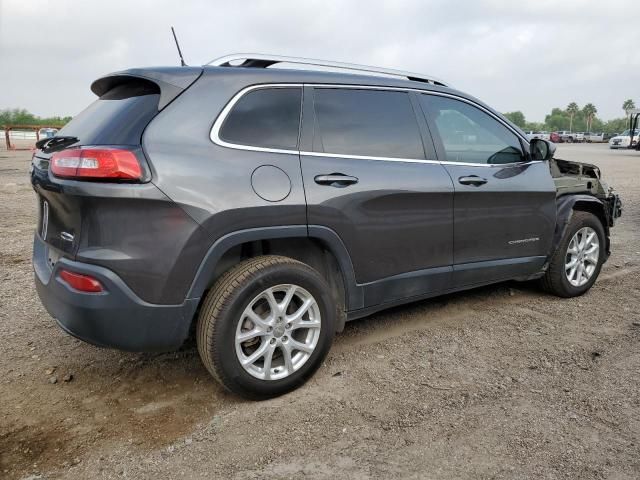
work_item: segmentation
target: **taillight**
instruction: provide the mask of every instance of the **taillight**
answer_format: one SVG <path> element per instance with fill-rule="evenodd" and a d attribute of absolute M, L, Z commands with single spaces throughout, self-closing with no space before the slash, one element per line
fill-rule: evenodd
<path fill-rule="evenodd" d="M 143 175 L 143 171 L 139 161 L 133 151 L 115 148 L 74 148 L 54 153 L 51 158 L 51 171 L 55 176 L 65 178 L 96 179 L 108 179 L 141 180 Z"/>
<path fill-rule="evenodd" d="M 103 292 L 103 288 L 100 282 L 91 276 L 72 272 L 65 270 L 61 270 L 58 276 L 70 286 L 76 290 L 84 292 L 95 293 Z"/>

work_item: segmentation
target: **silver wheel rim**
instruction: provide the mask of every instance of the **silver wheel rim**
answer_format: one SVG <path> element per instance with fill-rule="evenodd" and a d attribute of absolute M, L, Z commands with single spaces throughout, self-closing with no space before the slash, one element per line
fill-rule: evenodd
<path fill-rule="evenodd" d="M 278 380 L 289 376 L 300 369 L 308 360 L 317 346 L 321 329 L 321 318 L 319 306 L 313 296 L 306 290 L 299 286 L 291 284 L 283 284 L 266 289 L 254 298 L 245 309 L 237 325 L 235 339 L 235 349 L 237 357 L 244 370 L 254 377 L 263 380 Z"/>
<path fill-rule="evenodd" d="M 575 233 L 568 245 L 565 262 L 565 271 L 566 277 L 572 286 L 579 287 L 585 285 L 590 279 L 597 268 L 599 257 L 599 241 L 597 233 L 590 227 L 583 227 Z"/>

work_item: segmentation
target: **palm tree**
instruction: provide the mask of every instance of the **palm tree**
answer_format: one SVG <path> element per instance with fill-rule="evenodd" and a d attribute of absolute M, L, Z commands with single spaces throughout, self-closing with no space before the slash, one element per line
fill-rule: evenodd
<path fill-rule="evenodd" d="M 622 106 L 622 108 L 625 112 L 626 116 L 628 117 L 630 113 L 630 110 L 635 109 L 635 104 L 632 99 L 629 99 L 625 100 Z"/>
<path fill-rule="evenodd" d="M 574 116 L 579 112 L 579 108 L 577 104 L 575 102 L 571 102 L 567 107 L 567 112 L 570 116 L 570 131 L 572 131 L 572 124 Z"/>
<path fill-rule="evenodd" d="M 593 104 L 589 103 L 583 108 L 583 113 L 585 116 L 587 120 L 587 130 L 590 131 L 591 129 L 591 124 L 594 117 L 597 112 L 597 109 Z"/>

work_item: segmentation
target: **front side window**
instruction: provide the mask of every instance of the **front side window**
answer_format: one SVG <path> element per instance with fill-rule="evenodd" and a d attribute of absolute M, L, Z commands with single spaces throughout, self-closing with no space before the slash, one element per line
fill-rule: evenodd
<path fill-rule="evenodd" d="M 407 92 L 358 89 L 316 88 L 314 92 L 314 101 L 317 124 L 316 135 L 314 142 L 314 150 L 333 154 L 414 159 L 424 159 L 424 150 L 416 117 Z"/>
<path fill-rule="evenodd" d="M 251 91 L 244 95 L 233 107 L 220 129 L 219 136 L 222 140 L 229 143 L 265 148 L 297 150 L 301 107 L 302 89 L 298 87 L 287 87 L 285 88 L 264 88 Z"/>
<path fill-rule="evenodd" d="M 490 164 L 503 164 L 519 162 L 523 160 L 521 145 L 517 136 L 510 130 L 491 116 L 479 109 L 465 102 L 446 97 L 422 94 L 420 100 L 426 112 L 428 112 L 436 128 L 443 145 L 446 156 L 445 160 L 451 162 Z"/>

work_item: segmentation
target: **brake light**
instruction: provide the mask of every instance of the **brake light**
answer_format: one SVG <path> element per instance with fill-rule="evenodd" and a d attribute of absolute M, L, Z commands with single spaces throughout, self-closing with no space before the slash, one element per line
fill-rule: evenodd
<path fill-rule="evenodd" d="M 136 156 L 132 151 L 114 148 L 74 148 L 54 153 L 51 158 L 51 171 L 55 176 L 65 178 L 98 179 L 110 179 L 141 180 L 143 173 L 141 165 Z"/>
<path fill-rule="evenodd" d="M 84 292 L 96 293 L 104 291 L 100 282 L 91 276 L 77 273 L 74 273 L 67 270 L 61 270 L 58 276 L 70 286 L 76 290 Z"/>

